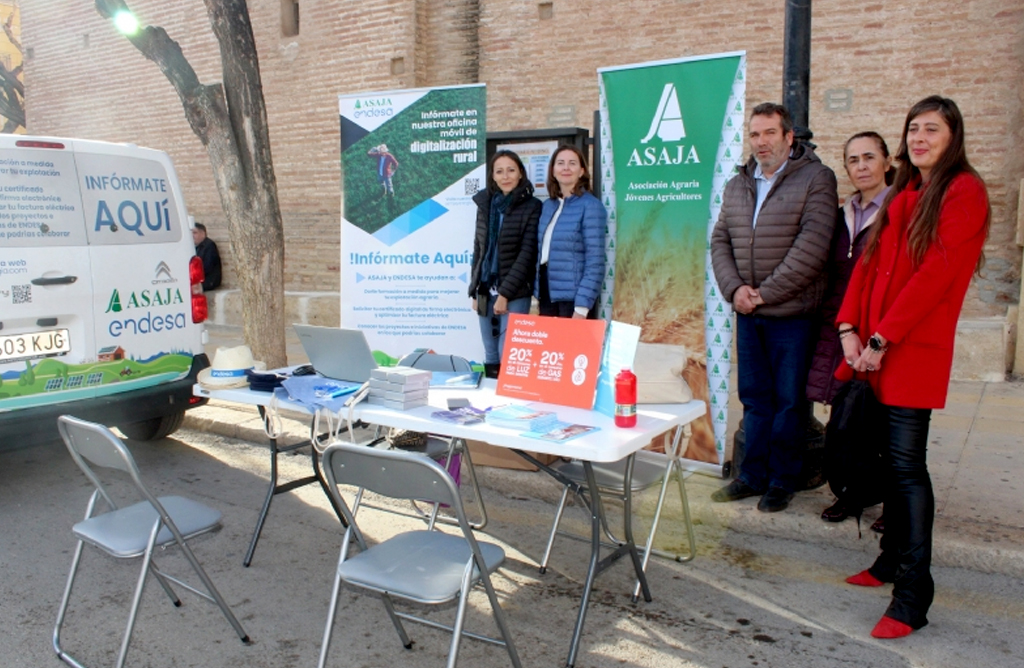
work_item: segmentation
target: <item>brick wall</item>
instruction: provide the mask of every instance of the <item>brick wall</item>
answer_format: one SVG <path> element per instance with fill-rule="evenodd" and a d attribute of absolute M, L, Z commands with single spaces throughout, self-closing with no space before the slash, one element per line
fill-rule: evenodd
<path fill-rule="evenodd" d="M 300 32 L 296 37 L 281 36 L 281 0 L 249 0 L 259 50 L 286 238 L 286 290 L 327 291 L 338 290 L 340 183 L 337 94 L 482 81 L 488 84 L 490 128 L 495 131 L 589 124 L 597 102 L 596 67 L 738 50 L 748 54 L 747 105 L 781 98 L 783 3 L 776 0 L 600 2 L 577 0 L 378 0 L 372 3 L 300 0 Z M 969 156 L 989 184 L 994 216 L 986 271 L 972 288 L 965 311 L 971 315 L 1003 315 L 1007 304 L 1018 302 L 1021 250 L 1013 243 L 1019 183 L 1024 171 L 1021 91 L 1024 87 L 1024 4 L 1002 0 L 944 0 L 860 5 L 834 0 L 814 2 L 810 123 L 823 160 L 838 170 L 843 195 L 851 190 L 841 167 L 842 142 L 853 132 L 875 128 L 896 148 L 905 112 L 914 101 L 935 92 L 955 98 L 966 116 Z M 132 142 L 167 150 L 176 163 L 189 209 L 223 247 L 228 285 L 233 280 L 230 246 L 206 154 L 186 123 L 174 91 L 158 70 L 96 13 L 91 3 L 38 0 L 22 5 L 30 132 Z M 218 53 L 201 0 L 145 0 L 130 4 L 144 23 L 166 27 L 206 83 L 219 79 Z"/>

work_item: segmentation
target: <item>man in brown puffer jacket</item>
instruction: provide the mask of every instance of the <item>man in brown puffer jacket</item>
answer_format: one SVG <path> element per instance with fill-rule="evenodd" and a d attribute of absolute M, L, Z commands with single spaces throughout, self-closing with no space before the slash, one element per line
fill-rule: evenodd
<path fill-rule="evenodd" d="M 711 238 L 712 265 L 723 298 L 732 302 L 737 318 L 738 394 L 744 407 L 743 424 L 747 447 L 738 479 L 711 495 L 714 501 L 731 501 L 759 495 L 758 509 L 767 513 L 784 510 L 793 496 L 801 466 L 800 454 L 807 412 L 804 392 L 812 343 L 815 312 L 825 289 L 825 269 L 836 219 L 837 183 L 833 171 L 823 164 L 810 147 L 794 142 L 792 120 L 786 107 L 768 102 L 754 107 L 748 127 L 752 157 L 725 186 L 722 209 Z"/>

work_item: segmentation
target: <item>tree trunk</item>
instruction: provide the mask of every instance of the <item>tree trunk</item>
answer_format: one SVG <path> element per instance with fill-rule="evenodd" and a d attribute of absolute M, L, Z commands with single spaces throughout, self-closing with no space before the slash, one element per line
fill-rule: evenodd
<path fill-rule="evenodd" d="M 251 347 L 255 357 L 272 368 L 286 365 L 283 283 L 284 239 L 257 55 L 246 0 L 205 0 L 212 27 L 220 45 L 224 84 L 202 85 L 176 42 L 161 27 L 147 26 L 128 38 L 148 59 L 158 64 L 179 95 L 189 124 L 207 150 L 229 229 L 241 289 L 245 342 Z M 108 18 L 127 7 L 123 0 L 95 0 L 99 13 Z"/>

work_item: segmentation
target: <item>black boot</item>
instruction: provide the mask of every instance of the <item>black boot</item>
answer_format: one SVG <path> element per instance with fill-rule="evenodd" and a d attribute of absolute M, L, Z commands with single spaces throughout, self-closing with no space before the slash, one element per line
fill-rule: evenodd
<path fill-rule="evenodd" d="M 501 366 L 500 363 L 485 363 L 485 377 L 488 378 L 494 379 L 498 378 L 500 371 Z"/>

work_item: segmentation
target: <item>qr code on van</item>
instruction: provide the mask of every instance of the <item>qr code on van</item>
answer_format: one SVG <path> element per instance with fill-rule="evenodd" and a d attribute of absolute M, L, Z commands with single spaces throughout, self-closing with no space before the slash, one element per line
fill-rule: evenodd
<path fill-rule="evenodd" d="M 474 195 L 479 192 L 480 188 L 479 178 L 464 178 L 465 191 L 465 195 L 470 196 Z"/>
<path fill-rule="evenodd" d="M 12 304 L 22 304 L 31 303 L 32 299 L 31 288 L 31 284 L 26 284 L 22 285 L 12 285 Z"/>

